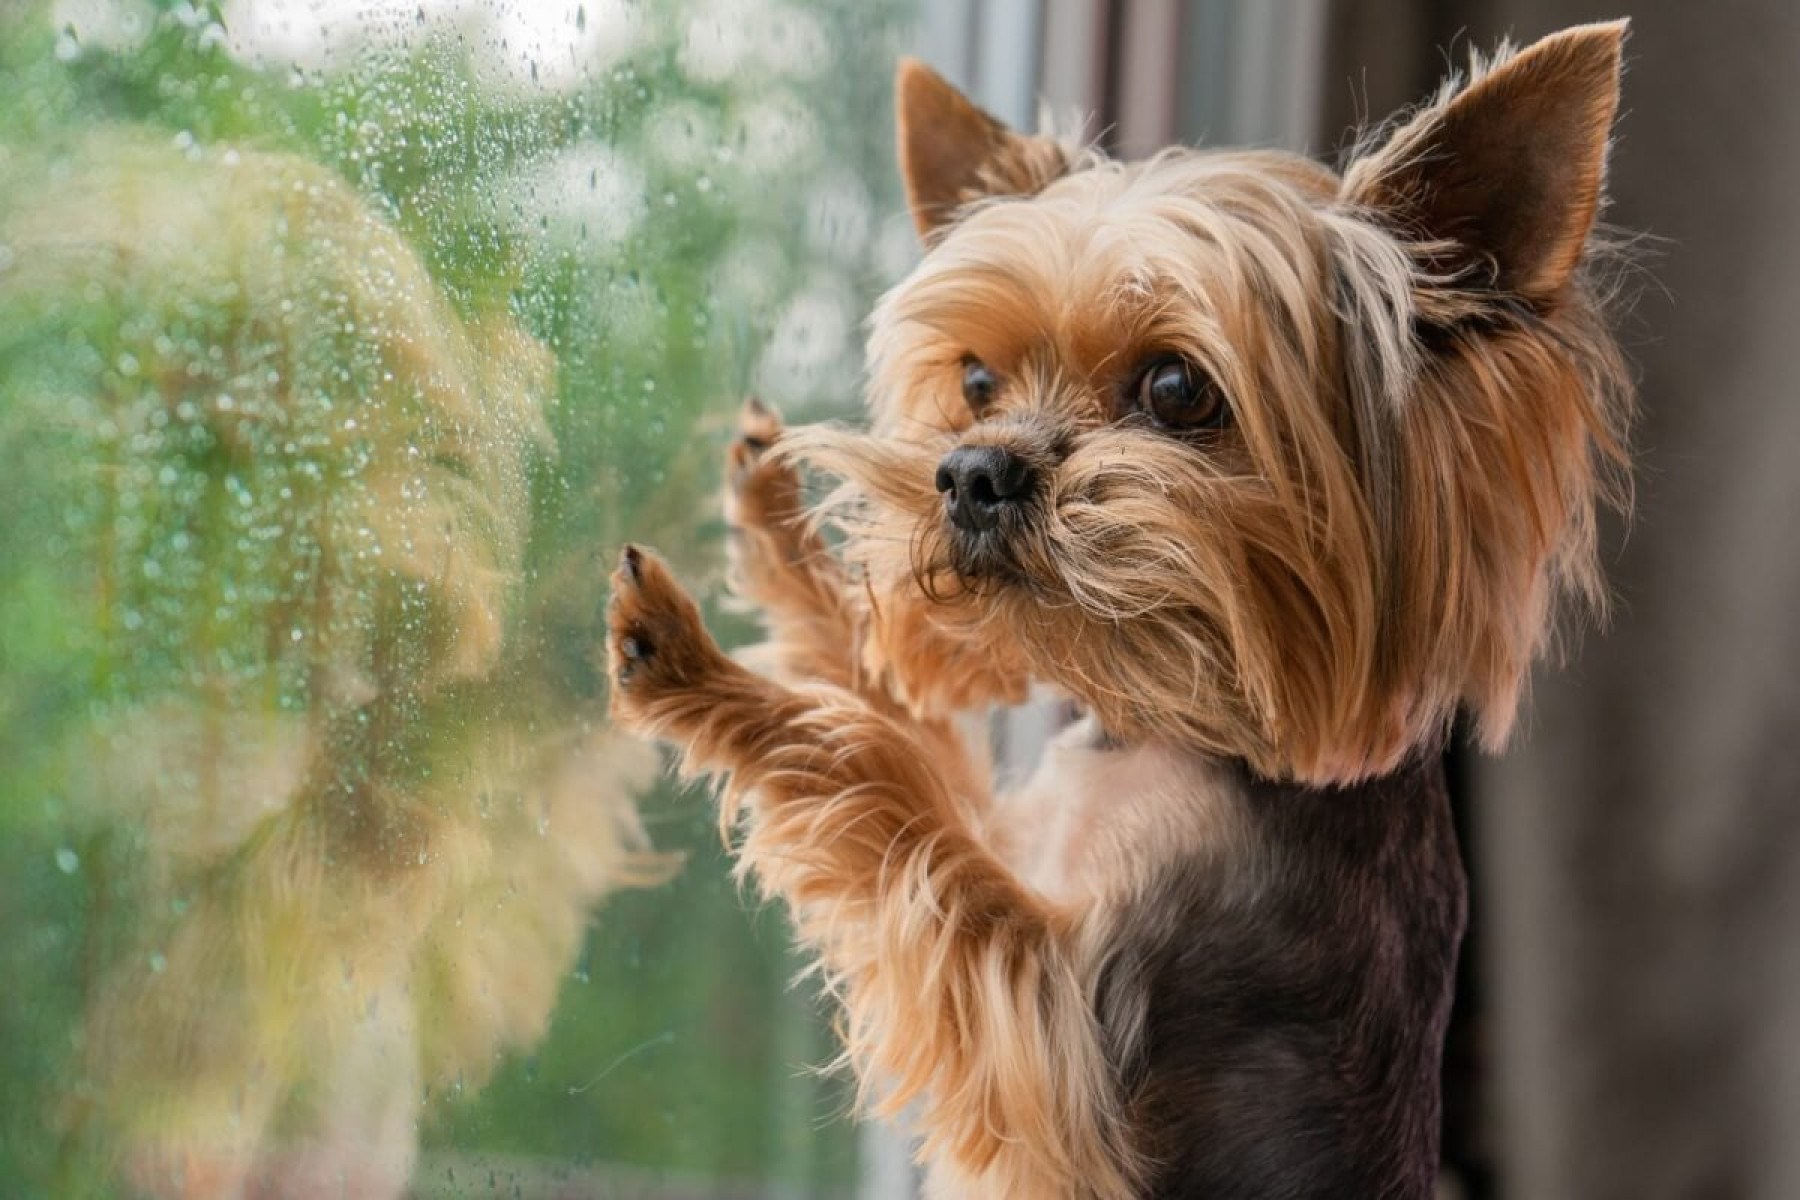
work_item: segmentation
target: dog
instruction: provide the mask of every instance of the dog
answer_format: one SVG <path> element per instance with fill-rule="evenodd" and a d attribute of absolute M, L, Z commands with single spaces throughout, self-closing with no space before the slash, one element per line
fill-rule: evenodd
<path fill-rule="evenodd" d="M 1604 607 L 1595 549 L 1597 512 L 1628 503 L 1629 373 L 1604 318 L 1605 236 L 1596 232 L 1627 26 L 1572 27 L 1516 52 L 1506 47 L 1351 151 L 1341 173 L 1285 153 L 1168 150 L 1136 164 L 1004 127 L 919 63 L 902 63 L 897 86 L 899 161 L 924 257 L 873 313 L 869 346 L 871 429 L 784 428 L 765 405 L 746 405 L 726 473 L 735 588 L 765 613 L 770 639 L 752 668 L 722 653 L 661 560 L 632 545 L 612 578 L 608 649 L 615 719 L 679 748 L 685 771 L 718 774 L 743 873 L 785 904 L 841 1014 L 843 1046 L 870 1109 L 911 1114 L 934 1196 L 1428 1198 L 1438 1170 L 1440 1057 L 1467 897 L 1440 764 L 1452 717 L 1465 711 L 1485 749 L 1507 740 L 1529 669 L 1570 614 Z M 1021 699 L 1032 684 L 1053 687 L 1081 710 L 1022 787 L 998 796 L 962 714 Z M 804 501 L 802 464 L 841 481 L 814 510 Z"/>

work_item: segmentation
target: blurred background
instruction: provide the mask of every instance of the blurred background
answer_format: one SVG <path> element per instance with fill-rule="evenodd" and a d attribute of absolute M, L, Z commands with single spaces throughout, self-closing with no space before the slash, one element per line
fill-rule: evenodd
<path fill-rule="evenodd" d="M 1800 12 L 1782 0 L 1638 0 L 1623 8 L 1542 0 L 343 0 L 13 0 L 0 4 L 0 891 L 0 1195 L 30 1197 L 909 1196 L 904 1137 L 849 1125 L 820 1008 L 795 973 L 780 915 L 741 902 L 701 794 L 661 783 L 654 756 L 609 734 L 596 658 L 604 565 L 625 534 L 659 545 L 704 589 L 718 581 L 717 460 L 738 394 L 754 388 L 800 419 L 855 412 L 863 313 L 915 255 L 890 161 L 894 57 L 918 52 L 1015 125 L 1034 123 L 1040 99 L 1127 157 L 1170 143 L 1279 145 L 1333 159 L 1358 128 L 1426 95 L 1470 50 L 1619 14 L 1634 18 L 1608 220 L 1645 238 L 1619 324 L 1644 383 L 1636 519 L 1607 538 L 1617 614 L 1538 680 L 1525 730 L 1504 759 L 1453 758 L 1476 911 L 1447 1067 L 1446 1194 L 1470 1197 L 1800 1197 L 1800 492 L 1800 402 L 1787 360 L 1800 303 L 1800 110 L 1781 90 L 1800 65 Z"/>

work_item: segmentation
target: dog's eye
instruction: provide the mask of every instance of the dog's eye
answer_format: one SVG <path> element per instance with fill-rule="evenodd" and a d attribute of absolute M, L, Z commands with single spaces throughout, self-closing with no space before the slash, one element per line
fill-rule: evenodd
<path fill-rule="evenodd" d="M 979 415 L 990 405 L 998 391 L 999 381 L 994 372 L 978 359 L 969 356 L 963 360 L 962 389 L 963 395 L 972 412 Z"/>
<path fill-rule="evenodd" d="M 1182 359 L 1165 359 L 1151 365 L 1140 377 L 1137 387 L 1137 405 L 1160 427 L 1177 432 L 1215 428 L 1222 423 L 1228 412 L 1223 393 L 1207 374 Z"/>

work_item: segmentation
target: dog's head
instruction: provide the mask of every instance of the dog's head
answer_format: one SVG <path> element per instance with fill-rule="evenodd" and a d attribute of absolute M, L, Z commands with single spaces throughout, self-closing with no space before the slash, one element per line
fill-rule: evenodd
<path fill-rule="evenodd" d="M 1483 65 L 1354 155 L 1342 175 L 1285 153 L 1170 151 L 1131 165 L 1006 129 L 921 65 L 899 71 L 900 151 L 909 204 L 927 248 L 920 266 L 879 304 L 870 340 L 873 434 L 810 433 L 795 448 L 847 481 L 849 554 L 868 571 L 873 655 L 915 705 L 935 709 L 1015 696 L 1026 679 L 1045 679 L 1078 697 L 1115 736 L 1173 738 L 1273 774 L 1330 783 L 1389 769 L 1467 704 L 1490 745 L 1509 731 L 1523 679 L 1566 593 L 1597 598 L 1593 514 L 1615 480 L 1629 393 L 1617 351 L 1600 323 L 1587 266 L 1618 94 L 1623 24 L 1575 28 Z"/>

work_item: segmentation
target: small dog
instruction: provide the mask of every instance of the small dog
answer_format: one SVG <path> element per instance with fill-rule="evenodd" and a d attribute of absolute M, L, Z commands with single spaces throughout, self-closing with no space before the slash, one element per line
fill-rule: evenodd
<path fill-rule="evenodd" d="M 846 1055 L 881 1112 L 912 1103 L 935 1195 L 1428 1198 L 1437 1171 L 1440 1052 L 1466 901 L 1439 760 L 1450 718 L 1466 707 L 1486 748 L 1501 745 L 1564 599 L 1597 603 L 1596 508 L 1624 501 L 1628 374 L 1599 313 L 1595 236 L 1626 26 L 1575 27 L 1485 63 L 1353 154 L 1342 175 L 1285 153 L 1168 151 L 1133 165 L 1006 129 L 916 62 L 898 73 L 899 144 L 908 201 L 927 253 L 874 314 L 870 347 L 874 431 L 782 430 L 770 410 L 748 405 L 727 468 L 737 590 L 766 611 L 771 637 L 759 674 L 723 655 L 659 560 L 628 547 L 613 582 L 609 642 L 616 718 L 681 747 L 687 769 L 724 775 L 723 821 L 741 828 L 741 869 L 785 902 L 842 1010 Z M 1020 698 L 1034 680 L 1058 688 L 1085 711 L 1016 794 L 996 797 L 954 714 Z M 846 534 L 833 554 L 805 509 L 794 464 L 805 461 L 844 481 L 824 506 Z"/>

